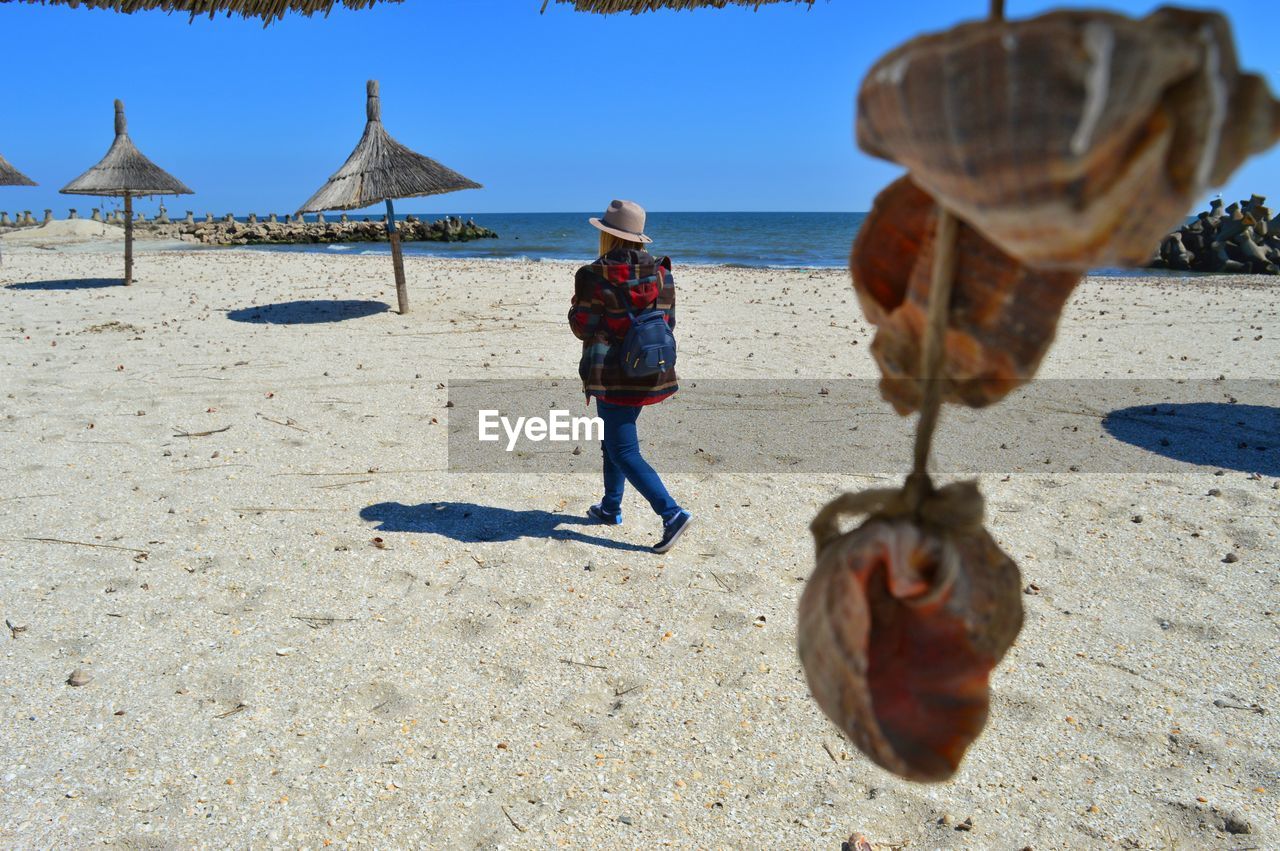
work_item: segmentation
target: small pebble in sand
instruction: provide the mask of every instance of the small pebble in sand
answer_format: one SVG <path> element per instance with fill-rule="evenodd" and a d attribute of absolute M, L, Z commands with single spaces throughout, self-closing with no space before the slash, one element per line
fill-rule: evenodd
<path fill-rule="evenodd" d="M 1133 515 L 1131 519 L 1133 523 L 1143 523 L 1143 515 Z"/>
<path fill-rule="evenodd" d="M 1237 555 L 1233 552 L 1229 552 L 1223 557 L 1222 561 L 1229 564 L 1231 563 L 1235 563 L 1239 560 Z"/>
<path fill-rule="evenodd" d="M 1208 496 L 1216 497 L 1221 495 L 1220 489 L 1214 488 L 1210 488 L 1207 493 Z"/>
<path fill-rule="evenodd" d="M 291 655 L 294 651 L 294 649 L 290 647 L 281 647 L 276 649 L 275 654 L 278 656 L 286 656 Z"/>
<path fill-rule="evenodd" d="M 631 817 L 624 815 L 618 816 L 618 821 L 623 824 L 628 825 L 632 825 L 633 821 Z"/>
<path fill-rule="evenodd" d="M 975 825 L 972 818 L 967 818 L 962 822 L 955 825 L 955 830 L 960 831 L 972 831 Z"/>
<path fill-rule="evenodd" d="M 66 681 L 67 684 L 74 687 L 80 687 L 89 683 L 93 677 L 90 674 L 82 669 L 75 669 L 68 677 Z"/>

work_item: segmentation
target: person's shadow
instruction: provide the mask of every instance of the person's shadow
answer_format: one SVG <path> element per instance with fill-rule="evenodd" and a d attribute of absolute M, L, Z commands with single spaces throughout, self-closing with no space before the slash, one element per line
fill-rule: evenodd
<path fill-rule="evenodd" d="M 260 324 L 281 324 L 285 325 L 329 323 L 361 318 L 385 312 L 391 308 L 381 301 L 346 299 L 316 299 L 285 302 L 235 309 L 227 311 L 227 318 L 233 321 Z"/>
<path fill-rule="evenodd" d="M 1114 438 L 1157 454 L 1189 463 L 1272 476 L 1280 475 L 1280 408 L 1260 405 L 1213 403 L 1162 403 L 1123 408 L 1110 412 L 1102 421 L 1103 428 Z"/>
<path fill-rule="evenodd" d="M 584 534 L 576 530 L 562 529 L 561 525 L 599 525 L 586 517 L 538 510 L 519 510 L 479 505 L 465 502 L 434 502 L 411 505 L 394 502 L 382 502 L 360 510 L 361 519 L 379 524 L 376 531 L 438 534 L 460 542 L 471 543 L 512 541 L 525 537 L 575 541 L 613 549 L 649 552 L 650 547 Z"/>

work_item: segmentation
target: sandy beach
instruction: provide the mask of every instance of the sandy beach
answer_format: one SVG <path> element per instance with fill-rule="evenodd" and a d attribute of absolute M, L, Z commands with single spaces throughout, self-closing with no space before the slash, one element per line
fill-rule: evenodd
<path fill-rule="evenodd" d="M 835 849 L 857 832 L 881 848 L 1265 848 L 1280 845 L 1280 483 L 1276 445 L 1257 448 L 1258 468 L 1189 463 L 1132 473 L 992 468 L 980 476 L 992 534 L 1023 569 L 1027 626 L 994 678 L 991 720 L 952 782 L 924 787 L 895 779 L 859 755 L 811 701 L 795 652 L 795 605 L 813 563 L 808 521 L 833 495 L 898 477 L 896 461 L 871 476 L 682 468 L 664 478 L 698 523 L 669 555 L 647 553 L 659 530 L 646 506 L 629 491 L 622 528 L 582 525 L 582 512 L 599 497 L 596 473 L 464 474 L 447 470 L 448 382 L 482 378 L 575 378 L 579 349 L 566 324 L 572 264 L 408 258 L 411 313 L 397 316 L 388 257 L 217 250 L 138 251 L 134 287 L 115 287 L 123 266 L 118 244 L 9 241 L 0 268 L 0 510 L 0 782 L 0 845 L 7 847 L 319 847 Z M 1280 372 L 1277 288 L 1263 278 L 1089 278 L 1073 296 L 1041 375 L 1069 379 L 1259 380 L 1273 394 Z M 681 267 L 677 258 L 681 379 L 873 379 L 870 332 L 842 271 Z M 894 459 L 909 442 L 911 422 L 902 419 Z"/>

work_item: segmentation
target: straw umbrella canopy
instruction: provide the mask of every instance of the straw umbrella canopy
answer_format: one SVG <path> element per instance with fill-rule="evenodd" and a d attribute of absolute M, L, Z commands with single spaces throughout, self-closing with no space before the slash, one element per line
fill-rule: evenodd
<path fill-rule="evenodd" d="M 300 213 L 358 209 L 382 202 L 386 203 L 388 236 L 391 244 L 399 310 L 402 315 L 408 311 L 407 293 L 399 235 L 396 227 L 393 199 L 425 196 L 483 187 L 479 184 L 427 157 L 414 152 L 391 137 L 382 124 L 378 80 L 367 82 L 367 123 L 361 139 L 342 167 L 299 209 Z"/>
<path fill-rule="evenodd" d="M 556 3 L 570 3 L 579 11 L 606 14 L 621 12 L 628 12 L 635 14 L 662 9 L 691 9 L 707 7 L 720 8 L 732 5 L 746 6 L 757 9 L 761 6 L 779 2 L 803 3 L 811 6 L 815 0 L 555 0 Z M 545 11 L 551 0 L 544 0 L 541 11 Z"/>
<path fill-rule="evenodd" d="M 339 0 L 300 0 L 0 0 L 0 2 L 20 2 L 111 10 L 123 13 L 158 9 L 167 12 L 188 12 L 192 18 L 206 13 L 211 19 L 221 13 L 249 18 L 260 18 L 267 25 L 291 12 L 308 15 L 319 13 L 327 16 L 336 4 L 354 10 L 368 8 L 380 2 L 397 4 L 402 0 Z"/>
<path fill-rule="evenodd" d="M 0 156 L 0 186 L 36 186 L 37 184 L 32 180 L 12 166 L 3 156 Z"/>
<path fill-rule="evenodd" d="M 100 196 L 123 196 L 125 208 L 125 285 L 132 284 L 132 257 L 133 223 L 132 198 L 136 195 L 167 195 L 193 194 L 193 190 L 158 166 L 141 153 L 128 136 L 123 103 L 118 99 L 114 101 L 115 115 L 115 138 L 107 153 L 100 162 L 61 189 L 60 193 Z"/>
<path fill-rule="evenodd" d="M 20 172 L 15 168 L 2 156 L 0 156 L 0 186 L 37 186 L 35 182 Z"/>

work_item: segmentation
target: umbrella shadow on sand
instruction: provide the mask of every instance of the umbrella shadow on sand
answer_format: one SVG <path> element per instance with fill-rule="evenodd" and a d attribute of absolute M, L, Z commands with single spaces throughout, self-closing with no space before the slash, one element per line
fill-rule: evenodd
<path fill-rule="evenodd" d="M 35 281 L 7 284 L 6 288 L 14 290 L 37 291 L 64 290 L 74 290 L 124 286 L 122 278 L 88 278 L 86 279 L 71 279 Z"/>
<path fill-rule="evenodd" d="M 649 552 L 650 547 L 581 533 L 575 530 L 561 529 L 561 525 L 599 525 L 586 517 L 538 510 L 517 510 L 459 502 L 435 502 L 410 505 L 394 502 L 385 502 L 366 507 L 359 512 L 362 519 L 378 523 L 376 531 L 438 534 L 463 543 L 506 542 L 526 537 L 573 541 L 612 549 Z"/>
<path fill-rule="evenodd" d="M 1103 428 L 1114 438 L 1165 457 L 1194 464 L 1280 477 L 1280 408 L 1271 406 L 1217 403 L 1166 404 L 1127 407 L 1110 412 L 1102 421 Z"/>
<path fill-rule="evenodd" d="M 330 323 L 362 318 L 388 311 L 390 306 L 380 301 L 364 300 L 317 299 L 293 301 L 228 310 L 227 317 L 232 321 L 263 324 L 281 324 L 285 325 Z"/>

